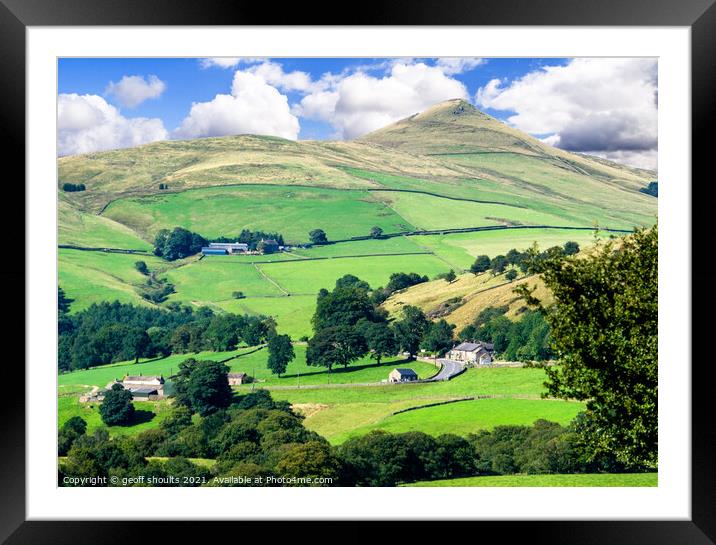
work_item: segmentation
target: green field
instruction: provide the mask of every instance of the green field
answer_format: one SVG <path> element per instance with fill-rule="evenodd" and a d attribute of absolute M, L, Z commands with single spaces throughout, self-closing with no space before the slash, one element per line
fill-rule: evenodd
<path fill-rule="evenodd" d="M 137 423 L 126 426 L 105 426 L 102 421 L 99 410 L 100 403 L 79 403 L 77 395 L 59 397 L 58 402 L 58 426 L 62 426 L 65 422 L 74 416 L 78 416 L 85 420 L 88 426 L 89 435 L 97 428 L 106 427 L 111 435 L 133 435 L 149 429 L 158 427 L 162 420 L 170 414 L 171 410 L 170 401 L 164 400 L 155 402 L 137 401 L 133 403 L 135 407 Z"/>
<path fill-rule="evenodd" d="M 523 475 L 486 476 L 413 483 L 400 486 L 417 487 L 654 487 L 658 486 L 658 473 L 646 473 L 630 474 L 565 474 Z"/>
<path fill-rule="evenodd" d="M 539 249 L 546 249 L 552 246 L 561 245 L 568 241 L 574 241 L 585 247 L 594 243 L 595 232 L 590 230 L 577 230 L 543 229 L 523 229 L 488 231 L 439 235 L 422 235 L 410 237 L 412 241 L 443 259 L 462 269 L 468 269 L 478 255 L 486 255 L 493 257 L 500 254 L 504 255 L 512 248 L 523 251 L 531 247 L 533 243 L 538 242 Z M 603 231 L 599 233 L 599 238 L 605 238 L 611 235 Z"/>
<path fill-rule="evenodd" d="M 259 186 L 209 188 L 137 198 L 126 198 L 112 202 L 104 212 L 105 216 L 129 227 L 146 237 L 152 237 L 159 229 L 181 226 L 207 237 L 238 235 L 244 229 L 260 230 L 281 233 L 287 242 L 307 242 L 309 230 L 323 228 L 331 240 L 369 234 L 370 228 L 376 225 L 388 232 L 408 230 L 413 227 L 388 207 L 367 192 L 284 186 L 279 187 Z"/>
<path fill-rule="evenodd" d="M 414 410 L 387 417 L 376 423 L 354 429 L 343 435 L 335 438 L 337 442 L 378 429 L 394 433 L 413 431 L 423 431 L 432 435 L 450 433 L 465 435 L 484 429 L 490 429 L 500 425 L 531 425 L 535 420 L 544 419 L 566 425 L 585 407 L 580 403 L 558 400 L 494 398 L 460 402 Z"/>
<path fill-rule="evenodd" d="M 512 206 L 462 201 L 414 193 L 384 192 L 374 192 L 407 221 L 421 229 L 427 230 L 485 226 L 507 224 L 575 226 L 580 224 L 563 217 L 528 208 Z"/>
<path fill-rule="evenodd" d="M 344 242 L 320 246 L 314 246 L 310 248 L 295 248 L 291 253 L 299 256 L 311 258 L 326 257 L 331 258 L 345 256 L 368 255 L 392 253 L 413 253 L 425 251 L 413 241 L 413 237 L 392 237 L 384 239 L 374 239 Z"/>
<path fill-rule="evenodd" d="M 70 245 L 84 247 L 93 247 L 141 250 L 147 251 L 151 250 L 150 244 L 138 237 L 136 233 L 127 227 L 107 218 L 77 210 L 64 200 L 60 200 L 58 208 L 58 243 L 62 245 Z"/>
<path fill-rule="evenodd" d="M 388 429 L 392 431 L 407 431 L 417 429 L 433 435 L 446 432 L 467 433 L 501 424 L 532 424 L 537 418 L 547 418 L 565 423 L 584 407 L 578 403 L 539 399 L 546 377 L 543 370 L 530 368 L 505 368 L 494 367 L 471 369 L 447 382 L 366 387 L 340 387 L 292 390 L 270 388 L 273 398 L 287 400 L 299 409 L 307 408 L 306 426 L 335 443 L 344 441 L 359 429 L 363 432 L 373 429 Z M 394 411 L 447 400 L 480 395 L 495 395 L 507 397 L 462 402 L 408 412 L 393 416 Z M 459 413 L 461 417 L 455 418 L 449 415 Z"/>
<path fill-rule="evenodd" d="M 274 263 L 258 265 L 260 269 L 268 276 L 289 292 L 299 294 L 316 294 L 321 288 L 332 289 L 337 279 L 347 274 L 352 274 L 366 281 L 373 287 L 385 286 L 391 274 L 397 272 L 414 272 L 431 277 L 450 269 L 444 262 L 432 255 L 406 255 L 402 256 L 388 256 Z"/>
<path fill-rule="evenodd" d="M 166 278 L 174 285 L 177 293 L 170 296 L 171 301 L 219 302 L 231 299 L 233 291 L 243 291 L 246 296 L 282 296 L 282 291 L 264 277 L 254 265 L 236 262 L 230 262 L 230 258 L 223 260 L 214 260 L 212 255 L 190 265 L 171 270 L 166 274 Z"/>
<path fill-rule="evenodd" d="M 136 261 L 145 261 L 150 269 L 163 265 L 165 262 L 153 256 L 110 253 L 64 249 L 59 249 L 58 254 L 59 284 L 69 298 L 74 299 L 71 308 L 72 313 L 79 311 L 94 303 L 117 300 L 121 302 L 145 305 L 149 304 L 140 297 L 135 288 L 139 284 L 146 282 L 146 277 L 133 268 Z"/>

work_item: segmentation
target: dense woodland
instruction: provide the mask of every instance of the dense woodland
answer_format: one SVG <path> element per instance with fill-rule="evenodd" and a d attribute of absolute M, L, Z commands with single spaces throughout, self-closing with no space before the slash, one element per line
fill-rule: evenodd
<path fill-rule="evenodd" d="M 60 371 L 68 371 L 121 361 L 167 356 L 171 354 L 194 353 L 205 350 L 224 351 L 233 350 L 241 343 L 251 346 L 262 344 L 276 327 L 272 319 L 260 316 L 236 315 L 228 313 L 216 314 L 209 308 L 194 310 L 190 307 L 173 304 L 167 305 L 166 309 L 154 309 L 116 302 L 94 304 L 82 311 L 72 314 L 67 313 L 69 303 L 61 290 L 60 301 L 58 356 Z"/>

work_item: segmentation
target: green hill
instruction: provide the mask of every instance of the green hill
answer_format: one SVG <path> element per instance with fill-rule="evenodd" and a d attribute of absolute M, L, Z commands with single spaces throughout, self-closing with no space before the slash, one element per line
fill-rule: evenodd
<path fill-rule="evenodd" d="M 65 182 L 85 184 L 86 191 L 60 194 L 59 244 L 77 247 L 149 251 L 157 230 L 182 226 L 208 237 L 237 235 L 244 229 L 281 232 L 289 243 L 304 243 L 310 230 L 321 227 L 336 244 L 277 255 L 195 259 L 169 264 L 148 254 L 123 255 L 64 249 L 59 256 L 60 284 L 74 301 L 72 311 L 79 310 L 98 300 L 117 300 L 152 305 L 138 295 L 146 279 L 134 269 L 135 260 L 144 260 L 152 271 L 173 284 L 176 290 L 168 299 L 198 306 L 275 316 L 280 330 L 297 337 L 308 333 L 317 290 L 331 287 L 337 278 L 351 272 L 379 287 L 395 272 L 414 272 L 432 277 L 452 269 L 464 271 L 478 254 L 496 255 L 514 247 L 524 249 L 536 241 L 542 248 L 572 240 L 587 244 L 594 226 L 626 231 L 656 222 L 657 200 L 639 191 L 657 176 L 653 173 L 555 149 L 475 109 L 467 102 L 453 99 L 351 142 L 289 140 L 247 135 L 154 143 L 138 147 L 59 158 L 59 188 Z M 366 237 L 372 226 L 380 226 L 391 238 L 357 241 L 353 237 Z M 466 322 L 478 306 L 467 304 L 453 316 L 456 323 Z M 244 291 L 245 299 L 232 299 L 233 291 Z M 441 302 L 430 299 L 428 307 Z"/>

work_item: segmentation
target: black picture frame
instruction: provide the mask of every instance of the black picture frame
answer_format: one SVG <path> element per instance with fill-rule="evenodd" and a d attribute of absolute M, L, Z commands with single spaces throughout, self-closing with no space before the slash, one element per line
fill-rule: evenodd
<path fill-rule="evenodd" d="M 708 247 L 710 211 L 714 182 L 707 176 L 716 91 L 716 7 L 713 0 L 595 0 L 589 3 L 572 0 L 441 0 L 401 0 L 388 3 L 363 2 L 347 20 L 340 9 L 323 9 L 317 4 L 283 4 L 273 11 L 258 3 L 211 0 L 194 1 L 174 0 L 0 0 L 0 72 L 1 76 L 0 137 L 7 164 L 15 167 L 13 180 L 20 180 L 25 170 L 25 112 L 29 106 L 25 101 L 25 31 L 27 26 L 104 25 L 316 25 L 483 25 L 682 26 L 692 28 L 692 179 L 692 250 Z M 534 543 L 581 545 L 592 544 L 713 544 L 716 539 L 716 476 L 714 465 L 716 439 L 709 376 L 710 359 L 697 357 L 696 345 L 703 346 L 709 321 L 697 319 L 701 309 L 708 310 L 715 297 L 703 288 L 697 304 L 692 304 L 693 355 L 684 350 L 684 372 L 692 363 L 692 515 L 690 521 L 540 521 L 478 522 L 483 540 L 497 534 Z M 3 411 L 0 420 L 0 539 L 9 544 L 102 544 L 131 541 L 140 536 L 158 535 L 166 542 L 187 531 L 186 523 L 172 522 L 157 530 L 152 522 L 30 522 L 25 520 L 25 422 L 24 369 L 17 363 L 23 355 L 22 347 L 16 346 L 17 358 L 3 364 L 4 382 L 13 386 L 3 394 Z M 23 263 L 16 254 L 14 266 L 0 273 L 4 286 L 13 286 L 2 298 L 16 310 L 24 301 L 21 286 L 26 288 Z M 691 269 L 692 286 L 708 286 L 713 276 L 706 261 Z M 13 233 L 13 247 L 19 253 L 18 228 L 22 219 L 9 213 L 0 214 L 6 233 Z M 6 198 L 16 203 L 25 202 L 23 187 L 7 177 L 3 189 Z M 16 318 L 2 329 L 16 345 L 25 322 Z M 190 524 L 200 531 L 209 531 L 207 524 L 194 522 Z M 19 217 L 24 207 L 12 206 Z M 316 13 L 325 14 L 319 22 Z"/>

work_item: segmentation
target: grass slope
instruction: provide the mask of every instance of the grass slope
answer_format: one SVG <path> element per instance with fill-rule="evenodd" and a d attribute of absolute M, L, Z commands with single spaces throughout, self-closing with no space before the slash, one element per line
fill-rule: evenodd
<path fill-rule="evenodd" d="M 139 260 L 145 261 L 150 269 L 165 266 L 161 260 L 153 256 L 122 254 L 64 249 L 59 249 L 58 255 L 59 285 L 73 301 L 70 312 L 76 312 L 88 307 L 93 303 L 118 300 L 124 303 L 151 305 L 140 297 L 135 289 L 137 285 L 146 282 L 146 277 L 137 271 L 134 267 L 135 262 Z"/>
<path fill-rule="evenodd" d="M 626 473 L 622 474 L 564 474 L 528 475 L 484 476 L 421 482 L 401 485 L 411 487 L 654 487 L 658 486 L 658 473 L 645 473 L 633 474 Z"/>
<path fill-rule="evenodd" d="M 136 233 L 126 226 L 104 217 L 86 213 L 76 209 L 63 199 L 60 199 L 58 209 L 58 242 L 62 245 L 70 245 L 84 247 L 92 247 L 126 249 L 150 251 L 152 247 L 146 241 L 141 239 Z"/>
<path fill-rule="evenodd" d="M 372 226 L 380 226 L 386 233 L 413 229 L 410 224 L 368 192 L 284 186 L 253 186 L 210 188 L 143 197 L 127 198 L 113 201 L 102 214 L 141 233 L 145 238 L 151 239 L 159 229 L 181 226 L 207 237 L 238 235 L 243 228 L 281 233 L 287 242 L 307 242 L 309 230 L 323 228 L 331 239 L 341 239 L 368 234 Z"/>
<path fill-rule="evenodd" d="M 394 433 L 413 431 L 424 431 L 432 435 L 450 433 L 465 435 L 484 429 L 491 429 L 499 425 L 530 425 L 539 418 L 564 424 L 568 423 L 585 407 L 581 403 L 558 400 L 524 399 L 504 399 L 496 398 L 474 400 L 418 409 L 386 417 L 378 422 L 351 430 L 334 438 L 337 443 L 352 437 L 362 435 L 373 430 L 382 430 Z"/>
<path fill-rule="evenodd" d="M 489 409 L 497 414 L 494 418 L 483 414 L 480 425 L 491 426 L 489 419 L 514 424 L 530 424 L 541 415 L 553 415 L 557 406 L 556 417 L 564 417 L 581 404 L 538 399 L 544 389 L 545 373 L 540 369 L 510 368 L 493 368 L 471 369 L 450 381 L 437 383 L 411 384 L 365 387 L 329 387 L 310 389 L 277 389 L 267 385 L 274 398 L 287 400 L 300 410 L 307 410 L 306 426 L 336 443 L 346 440 L 358 427 L 365 431 L 379 428 L 384 424 L 389 425 L 393 412 L 406 408 L 464 397 L 485 395 L 508 396 L 504 398 L 485 400 L 493 403 Z M 445 429 L 439 418 L 420 423 L 420 408 L 413 417 L 418 419 L 413 428 L 428 433 L 439 433 Z M 514 402 L 535 402 L 535 413 L 515 411 Z M 472 402 L 463 402 L 443 406 L 447 414 L 462 403 Z M 560 412 L 562 403 L 569 406 Z M 509 395 L 527 399 L 511 399 Z M 543 408 L 540 404 L 554 404 Z M 476 426 L 466 431 L 476 431 Z"/>

